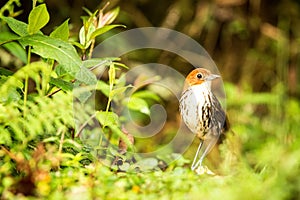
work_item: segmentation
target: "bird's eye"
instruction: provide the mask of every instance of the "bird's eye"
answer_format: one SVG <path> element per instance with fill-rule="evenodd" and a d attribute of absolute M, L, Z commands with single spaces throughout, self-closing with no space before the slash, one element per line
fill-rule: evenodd
<path fill-rule="evenodd" d="M 203 77 L 201 73 L 198 73 L 197 76 L 198 79 L 201 79 Z"/>

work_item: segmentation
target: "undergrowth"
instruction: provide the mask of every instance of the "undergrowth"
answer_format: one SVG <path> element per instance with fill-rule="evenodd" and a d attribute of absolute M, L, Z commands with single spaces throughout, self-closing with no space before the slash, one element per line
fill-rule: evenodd
<path fill-rule="evenodd" d="M 161 160 L 149 159 L 139 165 L 133 162 L 129 164 L 139 166 L 140 170 L 131 170 L 130 165 L 123 165 L 122 169 L 111 167 L 96 153 L 103 148 L 101 139 L 93 136 L 93 130 L 85 129 L 97 121 L 101 126 L 100 130 L 117 146 L 120 137 L 126 145 L 123 150 L 134 147 L 122 128 L 122 120 L 118 115 L 120 111 L 113 111 L 110 106 L 112 102 L 116 104 L 124 104 L 131 110 L 144 115 L 150 115 L 148 100 L 159 101 L 158 95 L 150 91 L 136 94 L 134 102 L 123 101 L 125 91 L 133 91 L 135 86 L 126 84 L 116 73 L 120 68 L 127 68 L 116 58 L 103 58 L 96 60 L 91 58 L 96 37 L 120 25 L 111 25 L 119 12 L 118 8 L 106 12 L 102 9 L 94 13 L 87 11 L 89 16 L 84 17 L 83 25 L 79 34 L 79 42 L 69 41 L 68 19 L 48 36 L 40 31 L 49 21 L 46 4 L 35 6 L 35 1 L 27 24 L 10 17 L 5 17 L 0 12 L 2 25 L 0 36 L 1 46 L 7 51 L 12 53 L 23 65 L 11 70 L 7 67 L 0 69 L 0 181 L 0 193 L 2 199 L 156 199 L 300 199 L 300 143 L 298 135 L 300 116 L 300 103 L 294 99 L 287 99 L 282 93 L 282 86 L 277 85 L 271 93 L 254 93 L 246 89 L 242 90 L 230 84 L 225 84 L 227 96 L 228 113 L 232 128 L 223 143 L 219 146 L 220 160 L 215 168 L 216 175 L 198 175 L 189 169 L 190 161 L 183 156 L 167 166 L 159 167 Z M 100 92 L 106 100 L 103 109 L 80 112 L 81 106 L 91 98 L 93 93 L 88 90 Z M 95 69 L 101 69 L 107 73 L 107 81 L 97 79 Z M 114 156 L 119 156 L 126 161 L 115 149 L 105 149 Z M 14 1 L 10 0 L 6 5 L 11 14 Z M 74 93 L 75 88 L 85 87 L 85 92 Z M 92 146 L 83 142 L 86 138 L 95 142 Z M 257 115 L 259 109 L 266 110 L 264 115 Z M 79 123 L 75 118 L 79 116 L 84 120 Z M 41 15 L 39 22 L 35 20 L 37 15 Z M 102 23 L 95 26 L 95 20 Z M 210 165 L 209 159 L 205 163 Z"/>

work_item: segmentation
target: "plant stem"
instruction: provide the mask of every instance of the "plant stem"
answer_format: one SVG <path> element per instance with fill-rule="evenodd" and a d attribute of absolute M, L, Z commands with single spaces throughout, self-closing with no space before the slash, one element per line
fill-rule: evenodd
<path fill-rule="evenodd" d="M 88 58 L 91 59 L 92 57 L 92 55 L 95 43 L 95 39 L 93 39 L 91 45 L 89 52 L 89 54 Z"/>
<path fill-rule="evenodd" d="M 32 8 L 35 8 L 36 6 L 37 0 L 33 0 L 32 3 Z"/>
<path fill-rule="evenodd" d="M 75 133 L 75 137 L 79 137 L 82 131 L 87 124 L 88 126 L 88 122 L 94 118 L 96 117 L 96 113 L 95 113 L 87 119 L 79 128 L 76 134 Z"/>
<path fill-rule="evenodd" d="M 59 148 L 58 153 L 61 154 L 62 152 L 63 143 L 64 141 L 65 131 L 62 131 L 61 137 L 60 140 Z"/>
<path fill-rule="evenodd" d="M 27 110 L 26 106 L 27 102 L 28 94 L 28 75 L 27 73 L 25 77 L 24 90 L 24 94 L 23 109 L 23 118 L 26 118 Z M 30 64 L 31 56 L 31 46 L 29 46 L 27 58 L 27 64 Z M 25 124 L 23 127 L 23 132 L 25 132 Z"/>

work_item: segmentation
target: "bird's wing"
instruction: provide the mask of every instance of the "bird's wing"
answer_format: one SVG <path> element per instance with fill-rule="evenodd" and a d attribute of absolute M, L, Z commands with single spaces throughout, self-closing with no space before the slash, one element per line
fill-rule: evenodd
<path fill-rule="evenodd" d="M 212 110 L 212 114 L 211 118 L 212 122 L 211 127 L 217 127 L 216 134 L 221 134 L 223 128 L 225 128 L 226 124 L 226 114 L 221 105 L 219 101 L 215 95 L 213 93 L 211 96 L 211 100 L 213 109 Z"/>

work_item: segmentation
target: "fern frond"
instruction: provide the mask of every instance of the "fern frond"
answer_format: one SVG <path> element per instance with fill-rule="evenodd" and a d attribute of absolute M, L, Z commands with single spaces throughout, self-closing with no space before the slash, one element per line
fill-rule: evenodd
<path fill-rule="evenodd" d="M 74 126 L 72 101 L 73 101 L 72 93 L 67 93 L 61 92 L 54 95 L 50 98 L 45 96 L 44 92 L 48 86 L 44 83 L 43 79 L 48 79 L 50 75 L 49 71 L 50 67 L 48 64 L 41 62 L 35 62 L 24 67 L 19 70 L 12 76 L 7 79 L 0 87 L 0 94 L 2 94 L 4 99 L 9 96 L 12 91 L 22 90 L 23 85 L 21 83 L 25 80 L 26 76 L 34 81 L 36 88 L 36 93 L 29 94 L 28 99 L 25 104 L 23 99 L 19 99 L 18 101 L 4 101 L 0 102 L 0 111 L 5 112 L 0 115 L 0 143 L 9 146 L 13 143 L 19 143 L 26 144 L 38 136 L 42 138 L 51 135 L 58 135 L 60 130 L 66 130 L 66 129 Z"/>

